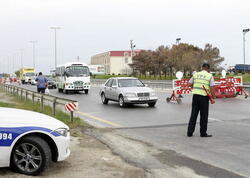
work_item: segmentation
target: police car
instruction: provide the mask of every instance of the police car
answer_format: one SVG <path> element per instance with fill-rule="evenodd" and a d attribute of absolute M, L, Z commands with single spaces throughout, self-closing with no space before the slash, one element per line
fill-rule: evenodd
<path fill-rule="evenodd" d="M 30 175 L 37 175 L 42 172 L 45 168 L 49 166 L 52 161 L 55 162 L 65 160 L 70 154 L 69 146 L 70 138 L 69 127 L 60 121 L 52 117 L 42 114 L 30 111 L 0 107 L 0 167 L 9 167 L 9 166 L 19 173 Z"/>

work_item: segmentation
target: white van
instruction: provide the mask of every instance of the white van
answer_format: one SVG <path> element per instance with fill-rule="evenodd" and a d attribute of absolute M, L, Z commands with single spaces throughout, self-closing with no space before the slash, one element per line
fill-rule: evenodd
<path fill-rule="evenodd" d="M 63 92 L 67 94 L 69 90 L 70 91 L 84 91 L 87 95 L 90 88 L 90 74 L 88 65 L 84 63 L 78 62 L 70 62 L 72 63 L 68 63 L 61 65 L 60 65 L 57 67 L 55 72 L 56 76 L 57 87 L 59 92 Z"/>

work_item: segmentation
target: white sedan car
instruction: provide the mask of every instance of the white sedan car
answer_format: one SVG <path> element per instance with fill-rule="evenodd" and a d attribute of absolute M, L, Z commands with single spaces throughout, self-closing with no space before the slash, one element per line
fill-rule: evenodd
<path fill-rule="evenodd" d="M 55 162 L 65 160 L 70 154 L 69 146 L 70 138 L 69 127 L 60 121 L 52 117 L 42 114 L 30 111 L 0 107 L 0 167 L 9 167 L 9 166 L 19 173 L 30 175 L 37 175 L 43 171 L 52 161 Z"/>
<path fill-rule="evenodd" d="M 119 103 L 120 107 L 124 107 L 128 104 L 148 104 L 149 107 L 154 107 L 158 99 L 158 98 L 154 90 L 148 87 L 144 84 L 138 79 L 133 77 L 115 77 L 108 79 L 105 83 L 101 88 L 100 93 L 101 99 L 103 104 L 108 104 L 109 101 L 115 101 Z"/>

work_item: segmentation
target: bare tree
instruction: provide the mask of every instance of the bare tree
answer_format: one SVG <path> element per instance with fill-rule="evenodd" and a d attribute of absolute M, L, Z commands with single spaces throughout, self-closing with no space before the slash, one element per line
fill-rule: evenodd
<path fill-rule="evenodd" d="M 167 76 L 167 73 L 172 77 L 174 73 L 179 70 L 184 72 L 184 75 L 191 74 L 195 70 L 200 70 L 202 63 L 207 62 L 211 65 L 211 69 L 215 71 L 220 69 L 220 65 L 224 60 L 224 58 L 220 56 L 220 52 L 218 48 L 214 47 L 210 44 L 205 45 L 204 49 L 186 43 L 182 43 L 178 45 L 174 45 L 170 48 L 162 45 L 158 47 L 155 51 L 149 50 L 143 50 L 133 58 L 133 63 L 131 64 L 132 70 L 137 72 L 146 76 L 147 72 L 155 77 L 157 74 L 161 78 L 163 72 Z"/>

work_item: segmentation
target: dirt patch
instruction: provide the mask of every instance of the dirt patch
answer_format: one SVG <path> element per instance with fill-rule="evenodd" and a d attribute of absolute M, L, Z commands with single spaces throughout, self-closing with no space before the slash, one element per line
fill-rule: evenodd
<path fill-rule="evenodd" d="M 145 176 L 144 170 L 139 168 L 134 167 L 124 162 L 119 156 L 113 155 L 109 148 L 93 137 L 86 135 L 79 137 L 72 137 L 71 144 L 71 154 L 69 158 L 65 161 L 52 164 L 49 168 L 44 171 L 40 177 L 59 178 L 57 177 L 78 178 L 133 178 L 144 178 Z M 8 168 L 0 168 L 0 177 L 22 178 L 30 176 L 19 175 L 21 174 L 11 172 Z"/>
<path fill-rule="evenodd" d="M 66 160 L 62 162 L 54 163 L 42 173 L 39 177 L 58 178 L 62 177 L 69 178 L 133 178 L 144 178 L 145 174 L 144 170 L 130 165 L 123 160 L 118 156 L 113 154 L 109 148 L 94 137 L 84 134 L 86 129 L 94 129 L 88 125 L 84 127 L 79 127 L 71 129 L 71 133 L 74 137 L 71 138 L 71 153 L 70 157 Z M 12 172 L 9 168 L 0 168 L 0 178 L 22 178 L 31 177 Z M 11 104 L 17 104 L 11 97 L 4 93 L 0 91 L 0 102 Z"/>

